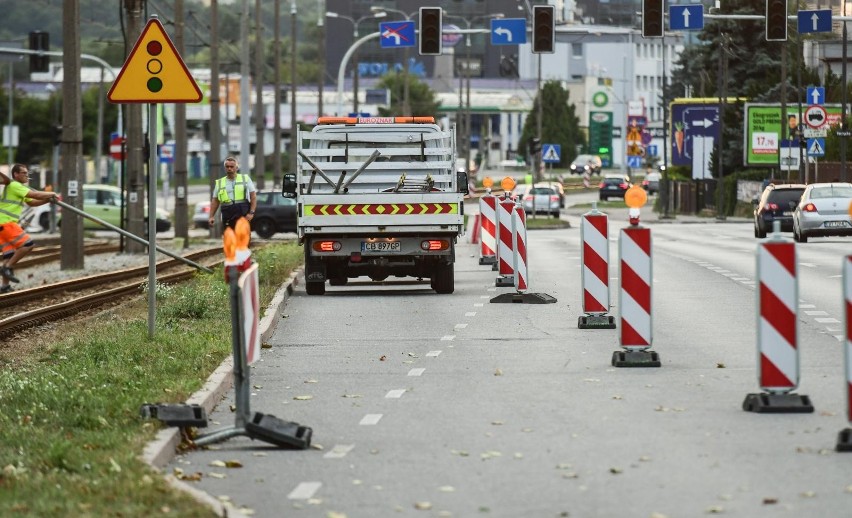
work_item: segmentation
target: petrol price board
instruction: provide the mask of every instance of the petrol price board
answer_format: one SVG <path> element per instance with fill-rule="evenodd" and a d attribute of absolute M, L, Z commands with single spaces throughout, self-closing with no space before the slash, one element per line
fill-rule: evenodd
<path fill-rule="evenodd" d="M 784 135 L 785 140 L 791 129 L 800 127 L 798 112 L 792 105 L 787 107 L 787 121 L 782 125 L 780 104 L 758 103 L 745 103 L 744 108 L 745 116 L 743 142 L 744 162 L 745 166 L 764 166 L 777 167 L 779 160 L 779 135 Z M 816 108 L 811 111 L 803 110 L 802 117 L 805 122 L 805 134 L 815 136 L 812 132 L 819 132 L 806 124 L 809 115 L 814 119 L 809 122 L 815 125 L 820 123 L 819 118 L 823 117 L 821 131 L 826 131 L 840 122 L 841 116 L 841 104 L 826 104 L 824 105 L 813 105 L 808 108 Z"/>

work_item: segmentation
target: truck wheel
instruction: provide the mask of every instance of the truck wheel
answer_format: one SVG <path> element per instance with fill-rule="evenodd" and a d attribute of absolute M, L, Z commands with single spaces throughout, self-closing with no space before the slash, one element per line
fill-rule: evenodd
<path fill-rule="evenodd" d="M 435 267 L 433 274 L 431 285 L 436 292 L 440 294 L 450 294 L 454 292 L 454 263 L 442 264 Z"/>
<path fill-rule="evenodd" d="M 325 282 L 306 282 L 306 291 L 308 295 L 324 295 L 325 291 Z"/>

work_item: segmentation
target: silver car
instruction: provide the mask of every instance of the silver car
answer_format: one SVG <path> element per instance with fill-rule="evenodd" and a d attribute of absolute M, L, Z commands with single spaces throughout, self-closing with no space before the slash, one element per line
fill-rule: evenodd
<path fill-rule="evenodd" d="M 553 187 L 534 186 L 523 197 L 521 201 L 524 210 L 527 214 L 540 213 L 548 213 L 557 219 L 560 215 L 560 203 L 561 197 Z"/>
<path fill-rule="evenodd" d="M 801 243 L 806 243 L 809 237 L 820 236 L 852 236 L 852 183 L 836 183 L 817 183 L 808 185 L 804 191 L 800 201 L 793 213 L 793 230 L 794 240 Z"/>

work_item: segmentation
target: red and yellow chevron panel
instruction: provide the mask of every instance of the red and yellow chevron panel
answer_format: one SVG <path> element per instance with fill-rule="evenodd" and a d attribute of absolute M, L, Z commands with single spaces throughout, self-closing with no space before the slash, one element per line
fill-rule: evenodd
<path fill-rule="evenodd" d="M 304 206 L 304 216 L 332 216 L 336 215 L 345 216 L 374 215 L 412 215 L 435 214 L 458 214 L 458 204 L 448 203 L 416 203 L 412 204 L 321 204 Z"/>

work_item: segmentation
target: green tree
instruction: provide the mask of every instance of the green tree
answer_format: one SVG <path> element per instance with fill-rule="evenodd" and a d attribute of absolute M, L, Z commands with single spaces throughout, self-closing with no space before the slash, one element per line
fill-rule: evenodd
<path fill-rule="evenodd" d="M 421 81 L 415 76 L 409 74 L 409 105 L 411 109 L 410 115 L 419 116 L 436 116 L 440 105 L 435 92 L 425 83 Z M 397 116 L 403 114 L 403 102 L 406 74 L 403 70 L 386 74 L 376 83 L 376 88 L 386 88 L 390 90 L 391 96 L 391 103 L 389 107 L 379 107 L 379 114 L 383 116 Z"/>
<path fill-rule="evenodd" d="M 539 93 L 536 97 L 531 111 L 525 121 L 521 136 L 521 145 L 525 145 L 531 137 L 537 136 L 538 106 L 542 102 L 542 143 L 560 144 L 562 150 L 559 167 L 567 167 L 576 156 L 576 150 L 578 146 L 584 148 L 586 144 L 585 138 L 580 131 L 580 122 L 576 112 L 576 106 L 570 102 L 569 93 L 559 81 L 552 80 L 544 83 Z"/>

